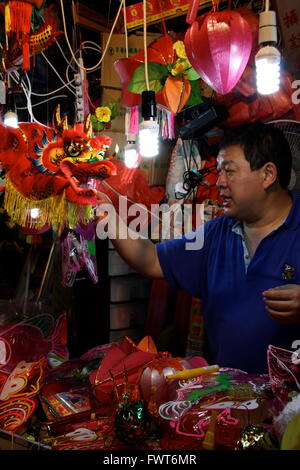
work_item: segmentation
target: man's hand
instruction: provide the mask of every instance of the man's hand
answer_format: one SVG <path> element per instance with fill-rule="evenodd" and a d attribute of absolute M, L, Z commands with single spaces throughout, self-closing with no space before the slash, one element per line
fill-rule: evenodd
<path fill-rule="evenodd" d="M 300 322 L 300 285 L 294 284 L 288 284 L 272 288 L 267 290 L 263 292 L 263 299 L 265 303 L 267 311 L 274 320 L 280 323 L 287 324 L 293 323 Z"/>
<path fill-rule="evenodd" d="M 104 204 L 112 204 L 112 202 L 110 198 L 104 193 L 99 191 L 97 191 L 96 195 L 97 201 L 97 205 Z"/>

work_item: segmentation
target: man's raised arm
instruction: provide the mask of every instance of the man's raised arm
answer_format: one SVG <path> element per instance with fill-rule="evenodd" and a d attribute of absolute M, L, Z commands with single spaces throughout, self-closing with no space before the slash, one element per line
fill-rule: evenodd
<path fill-rule="evenodd" d="M 98 205 L 96 213 L 97 217 L 96 222 L 96 233 L 99 238 L 103 238 L 103 229 L 105 226 L 105 232 L 120 255 L 128 265 L 145 277 L 149 277 L 155 279 L 162 279 L 164 276 L 159 262 L 155 245 L 151 240 L 132 230 L 128 227 L 116 211 L 110 199 L 102 193 L 97 194 Z"/>

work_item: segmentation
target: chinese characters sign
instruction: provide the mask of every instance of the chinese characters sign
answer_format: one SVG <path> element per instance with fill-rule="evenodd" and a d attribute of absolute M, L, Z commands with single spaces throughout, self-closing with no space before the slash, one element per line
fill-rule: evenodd
<path fill-rule="evenodd" d="M 277 0 L 274 4 L 276 3 L 276 8 L 278 15 L 278 25 L 281 31 L 282 37 L 283 54 L 289 71 L 293 74 L 295 78 L 300 78 L 300 4 L 299 0 L 288 0 L 282 1 Z"/>

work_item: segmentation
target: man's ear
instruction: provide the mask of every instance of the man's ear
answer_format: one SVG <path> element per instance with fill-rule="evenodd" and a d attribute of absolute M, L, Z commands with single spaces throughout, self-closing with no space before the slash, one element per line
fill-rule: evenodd
<path fill-rule="evenodd" d="M 267 162 L 263 167 L 263 180 L 264 188 L 267 189 L 275 183 L 277 179 L 278 175 L 277 169 L 275 164 L 272 162 Z"/>

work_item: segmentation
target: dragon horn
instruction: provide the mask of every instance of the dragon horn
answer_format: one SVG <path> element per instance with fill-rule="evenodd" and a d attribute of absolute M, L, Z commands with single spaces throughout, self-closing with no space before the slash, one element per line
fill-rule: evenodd
<path fill-rule="evenodd" d="M 62 129 L 63 131 L 68 129 L 68 118 L 66 114 L 62 120 Z"/>
<path fill-rule="evenodd" d="M 91 116 L 92 115 L 88 114 L 85 120 L 84 127 L 84 131 L 86 134 L 88 138 L 92 138 L 92 134 L 93 128 L 91 120 Z"/>
<path fill-rule="evenodd" d="M 53 116 L 53 127 L 60 133 L 64 132 L 63 131 L 68 129 L 68 120 L 67 116 L 65 116 L 62 118 L 61 119 L 60 112 L 60 104 L 57 104 L 57 105 L 55 108 Z"/>
<path fill-rule="evenodd" d="M 53 127 L 58 130 L 61 128 L 61 123 L 62 121 L 60 115 L 60 104 L 56 104 L 58 105 L 56 106 L 53 114 Z"/>

